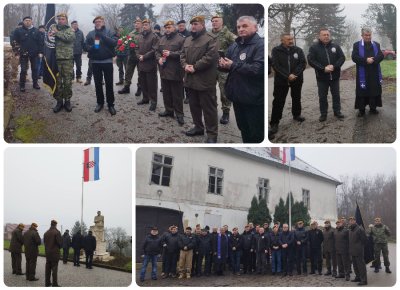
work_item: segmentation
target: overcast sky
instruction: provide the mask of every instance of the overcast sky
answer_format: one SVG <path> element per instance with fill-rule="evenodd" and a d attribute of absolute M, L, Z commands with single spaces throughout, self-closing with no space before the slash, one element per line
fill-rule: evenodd
<path fill-rule="evenodd" d="M 26 148 L 9 148 L 5 151 L 4 160 L 4 189 L 4 223 L 19 223 L 30 224 L 35 221 L 39 226 L 39 231 L 41 235 L 48 229 L 51 219 L 58 220 L 58 228 L 71 229 L 76 220 L 80 220 L 81 212 L 82 173 L 83 149 L 87 148 Z M 84 182 L 84 221 L 88 227 L 94 224 L 93 220 L 99 209 L 105 217 L 105 227 L 123 227 L 130 236 L 132 232 L 132 160 L 131 151 L 126 148 L 106 148 L 100 147 L 100 181 Z"/>
<path fill-rule="evenodd" d="M 394 149 L 390 148 L 373 148 L 363 147 L 359 148 L 351 147 L 312 148 L 296 147 L 295 150 L 298 157 L 325 173 L 337 179 L 342 175 L 346 175 L 373 176 L 377 174 L 381 174 L 390 175 L 396 171 L 396 153 Z"/>

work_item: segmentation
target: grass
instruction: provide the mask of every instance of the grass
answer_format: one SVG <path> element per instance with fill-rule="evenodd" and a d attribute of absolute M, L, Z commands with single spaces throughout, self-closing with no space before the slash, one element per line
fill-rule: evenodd
<path fill-rule="evenodd" d="M 45 249 L 43 244 L 39 246 L 39 256 L 45 256 Z M 7 249 L 8 250 L 10 246 L 10 241 L 8 240 L 4 240 L 4 249 Z M 73 255 L 73 250 L 71 247 L 69 250 L 69 255 L 72 259 Z M 62 252 L 60 249 L 60 253 L 62 254 Z M 24 253 L 24 246 L 23 248 L 22 247 Z"/>
<path fill-rule="evenodd" d="M 396 78 L 396 61 L 394 60 L 383 60 L 381 63 L 381 69 L 383 78 Z"/>
<path fill-rule="evenodd" d="M 26 115 L 22 115 L 24 116 L 20 116 L 15 120 L 16 128 L 14 135 L 16 139 L 18 139 L 25 143 L 33 143 L 38 136 L 43 132 L 45 125 L 44 121 L 36 120 L 33 119 L 32 116 Z"/>

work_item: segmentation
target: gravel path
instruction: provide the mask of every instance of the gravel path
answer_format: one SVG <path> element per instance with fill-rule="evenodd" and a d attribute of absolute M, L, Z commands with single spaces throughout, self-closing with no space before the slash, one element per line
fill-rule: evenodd
<path fill-rule="evenodd" d="M 117 91 L 123 86 L 114 86 L 116 115 L 112 117 L 106 108 L 98 114 L 93 112 L 96 105 L 94 82 L 89 86 L 73 82 L 73 96 L 71 100 L 74 110 L 70 113 L 63 111 L 57 114 L 53 113 L 52 108 L 55 104 L 55 100 L 42 85 L 40 80 L 39 85 L 43 88 L 39 91 L 33 90 L 31 81 L 26 84 L 26 93 L 22 94 L 16 92 L 13 114 L 5 138 L 7 142 L 15 143 L 22 142 L 14 137 L 13 131 L 21 122 L 34 124 L 35 132 L 29 131 L 31 143 L 200 143 L 204 142 L 205 136 L 188 137 L 183 133 L 193 126 L 188 103 L 184 104 L 185 124 L 181 128 L 173 118 L 159 118 L 158 113 L 164 110 L 162 97 L 162 93 L 158 92 L 158 106 L 155 112 L 149 112 L 149 105 L 139 106 L 135 104 L 143 97 L 135 97 L 137 78 L 136 70 L 131 83 L 131 94 L 118 95 Z M 219 130 L 218 143 L 242 143 L 240 132 L 237 127 L 232 107 L 230 117 L 230 123 L 226 125 L 219 124 Z M 87 69 L 87 59 L 84 54 L 82 68 L 83 76 L 82 80 L 85 81 Z M 118 79 L 118 69 L 114 64 L 114 84 Z M 219 100 L 218 109 L 219 119 L 222 114 Z M 18 82 L 14 86 L 15 91 L 18 87 Z"/>
<path fill-rule="evenodd" d="M 93 266 L 93 270 L 86 269 L 83 263 L 80 267 L 74 267 L 72 262 L 64 264 L 60 260 L 58 267 L 58 281 L 61 286 L 78 287 L 122 287 L 129 286 L 132 281 L 132 274 Z M 25 276 L 17 276 L 12 274 L 11 265 L 11 255 L 8 251 L 4 251 L 4 283 L 6 286 L 25 287 L 44 287 L 45 279 L 45 257 L 38 257 L 36 271 L 36 276 L 40 280 L 32 282 L 25 279 Z M 22 258 L 22 269 L 25 273 L 25 258 L 23 253 Z"/>
<path fill-rule="evenodd" d="M 343 79 L 343 71 L 350 68 L 355 65 L 352 61 L 346 61 L 342 68 L 342 78 L 340 82 L 341 102 L 342 112 L 345 116 L 344 120 L 339 120 L 333 115 L 331 94 L 328 95 L 328 121 L 320 123 L 318 119 L 320 115 L 316 81 L 314 69 L 310 68 L 306 69 L 304 73 L 304 81 L 302 92 L 302 115 L 307 119 L 302 123 L 292 120 L 291 109 L 291 104 L 290 91 L 287 97 L 282 119 L 279 126 L 279 132 L 275 135 L 275 139 L 271 140 L 274 143 L 391 143 L 395 141 L 396 137 L 396 90 L 395 85 L 396 81 L 389 81 L 384 83 L 383 90 L 383 107 L 377 110 L 381 113 L 377 115 L 372 115 L 367 112 L 365 118 L 360 118 L 356 116 L 358 111 L 354 110 L 355 94 L 355 88 L 356 82 L 352 79 Z M 272 109 L 273 94 L 273 77 L 268 79 L 268 102 L 269 122 Z"/>

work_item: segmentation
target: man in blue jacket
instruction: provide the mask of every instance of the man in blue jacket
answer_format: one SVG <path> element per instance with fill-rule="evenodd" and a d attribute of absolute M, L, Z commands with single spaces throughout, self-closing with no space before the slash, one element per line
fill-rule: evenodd
<path fill-rule="evenodd" d="M 264 39 L 257 34 L 257 22 L 253 16 L 241 16 L 237 21 L 237 28 L 239 37 L 235 41 L 228 49 L 225 57 L 220 57 L 219 62 L 220 70 L 229 71 L 228 78 L 225 85 L 225 92 L 227 97 L 232 101 L 234 109 L 237 124 L 241 132 L 243 143 L 261 143 L 264 139 L 264 43 Z"/>
<path fill-rule="evenodd" d="M 93 21 L 95 25 L 95 29 L 89 32 L 86 38 L 85 45 L 88 52 L 88 56 L 92 63 L 92 66 L 95 83 L 97 101 L 97 105 L 94 111 L 97 113 L 103 109 L 104 105 L 103 76 L 104 75 L 106 90 L 106 100 L 108 105 L 108 109 L 111 115 L 115 115 L 116 111 L 114 107 L 113 74 L 113 58 L 115 55 L 115 47 L 117 44 L 117 39 L 114 34 L 112 34 L 110 30 L 105 27 L 104 16 L 96 16 Z"/>
<path fill-rule="evenodd" d="M 293 268 L 293 240 L 294 242 L 293 232 L 289 231 L 289 227 L 287 223 L 283 224 L 283 229 L 281 233 L 282 256 L 282 275 L 285 276 L 287 275 L 292 276 Z"/>
<path fill-rule="evenodd" d="M 146 238 L 143 244 L 142 249 L 143 253 L 142 257 L 144 258 L 140 274 L 140 281 L 143 282 L 145 277 L 147 265 L 151 260 L 152 266 L 152 270 L 151 275 L 153 280 L 157 280 L 157 259 L 161 253 L 161 249 L 162 239 L 158 236 L 158 227 L 152 227 L 150 234 Z"/>

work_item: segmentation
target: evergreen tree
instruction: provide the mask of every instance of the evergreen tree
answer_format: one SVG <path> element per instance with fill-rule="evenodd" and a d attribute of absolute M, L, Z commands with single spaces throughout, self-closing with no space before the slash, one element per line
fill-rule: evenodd
<path fill-rule="evenodd" d="M 275 222 L 279 221 L 281 225 L 288 222 L 288 210 L 283 199 L 281 198 L 280 197 L 279 202 L 275 207 L 274 216 L 274 222 Z"/>
<path fill-rule="evenodd" d="M 301 200 L 301 202 L 296 201 L 293 205 L 292 208 L 292 225 L 293 225 L 298 222 L 297 221 L 301 220 L 304 222 L 304 226 L 306 226 L 310 225 L 311 218 L 309 214 L 308 209 Z"/>
<path fill-rule="evenodd" d="M 237 19 L 241 16 L 250 15 L 254 17 L 259 22 L 261 26 L 263 26 L 264 20 L 264 9 L 263 5 L 259 4 L 251 4 L 253 5 L 245 4 L 218 4 L 218 8 L 223 16 L 224 23 L 228 28 L 231 31 L 237 34 L 236 23 Z"/>
<path fill-rule="evenodd" d="M 267 205 L 266 199 L 260 199 L 259 202 L 259 214 L 261 219 L 259 222 L 260 225 L 266 222 L 271 223 L 272 219 Z"/>
<path fill-rule="evenodd" d="M 77 233 L 81 229 L 81 225 L 79 221 L 76 221 L 73 227 L 72 226 L 71 234 L 73 235 Z M 83 233 L 81 234 L 86 235 L 87 233 L 88 229 L 85 223 L 84 222 L 82 223 Z"/>
<path fill-rule="evenodd" d="M 251 202 L 251 206 L 249 210 L 249 212 L 247 218 L 248 222 L 251 222 L 256 223 L 256 220 L 258 220 L 258 201 L 256 196 L 253 196 L 253 198 Z"/>
<path fill-rule="evenodd" d="M 146 6 L 143 4 L 124 4 L 120 11 L 119 17 L 121 18 L 121 25 L 124 27 L 129 29 L 130 31 L 133 30 L 134 24 L 135 23 L 133 23 L 135 19 L 139 18 L 143 20 L 145 18 L 147 10 L 148 10 Z"/>
<path fill-rule="evenodd" d="M 337 45 L 342 45 L 346 39 L 345 30 L 346 32 L 345 16 L 341 16 L 340 14 L 345 8 L 341 8 L 340 4 L 309 4 L 310 20 L 308 24 L 303 30 L 304 34 L 304 38 L 308 46 L 312 45 L 314 40 L 318 38 L 320 28 L 326 28 L 330 31 L 331 35 L 331 40 L 332 38 Z"/>

